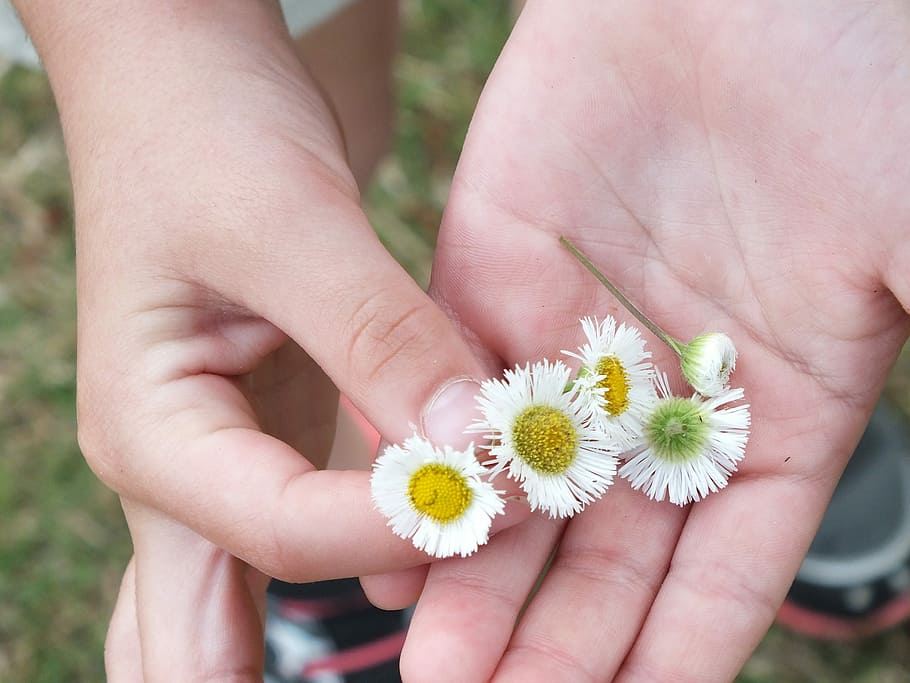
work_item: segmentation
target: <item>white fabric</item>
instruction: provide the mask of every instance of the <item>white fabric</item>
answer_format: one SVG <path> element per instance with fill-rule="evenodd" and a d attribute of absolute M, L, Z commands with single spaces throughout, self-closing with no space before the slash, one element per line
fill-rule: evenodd
<path fill-rule="evenodd" d="M 0 59 L 32 66 L 38 66 L 38 58 L 9 0 L 0 0 Z M 354 0 L 280 0 L 288 27 L 292 35 L 298 36 L 325 21 Z"/>

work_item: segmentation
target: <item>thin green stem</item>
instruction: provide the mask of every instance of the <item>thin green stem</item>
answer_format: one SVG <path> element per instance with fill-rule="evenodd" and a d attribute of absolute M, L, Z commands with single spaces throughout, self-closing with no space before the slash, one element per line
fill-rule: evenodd
<path fill-rule="evenodd" d="M 668 334 L 649 318 L 615 287 L 574 244 L 564 236 L 560 236 L 560 241 L 614 296 L 633 316 L 673 350 L 681 358 L 684 345 Z"/>

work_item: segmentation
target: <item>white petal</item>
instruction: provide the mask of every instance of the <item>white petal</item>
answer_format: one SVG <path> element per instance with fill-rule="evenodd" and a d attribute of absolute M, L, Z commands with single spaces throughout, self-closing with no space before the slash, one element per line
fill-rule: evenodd
<path fill-rule="evenodd" d="M 409 538 L 416 547 L 435 557 L 468 556 L 488 541 L 492 518 L 504 511 L 504 504 L 500 491 L 495 490 L 491 483 L 480 479 L 489 473 L 475 458 L 473 443 L 463 452 L 446 446 L 442 450 L 415 434 L 402 445 L 389 445 L 374 464 L 371 485 L 373 501 L 378 510 L 387 517 L 394 533 L 403 538 Z M 408 487 L 411 477 L 422 465 L 439 463 L 450 467 L 463 476 L 472 493 L 472 500 L 460 518 L 443 524 L 415 509 L 409 500 Z"/>
<path fill-rule="evenodd" d="M 645 446 L 620 468 L 619 475 L 628 480 L 634 489 L 641 490 L 654 500 L 661 501 L 665 499 L 680 506 L 700 499 L 725 487 L 729 478 L 744 456 L 750 428 L 750 414 L 748 405 L 720 407 L 744 397 L 742 389 L 728 389 L 714 398 L 706 399 L 696 395 L 689 399 L 699 404 L 706 414 L 707 437 L 705 446 L 697 456 L 684 462 L 668 462 L 660 458 L 645 441 Z M 655 378 L 656 391 L 661 401 L 672 398 L 666 376 L 660 372 Z"/>
<path fill-rule="evenodd" d="M 561 361 L 551 362 L 545 360 L 532 366 L 518 367 L 504 373 L 504 380 L 489 380 L 483 383 L 478 401 L 483 417 L 467 431 L 482 434 L 493 443 L 485 447 L 491 453 L 492 477 L 506 471 L 508 478 L 516 480 L 527 495 L 530 508 L 543 510 L 553 517 L 567 517 L 577 513 L 604 493 L 612 482 L 617 466 L 619 449 L 594 423 L 596 406 L 587 394 L 579 393 L 578 388 L 566 391 L 572 371 Z M 565 471 L 557 474 L 545 474 L 536 470 L 518 456 L 514 448 L 512 428 L 518 415 L 531 406 L 548 406 L 561 412 L 569 418 L 578 436 L 578 449 L 572 463 Z"/>
<path fill-rule="evenodd" d="M 562 352 L 581 361 L 584 372 L 577 380 L 580 391 L 588 393 L 592 401 L 596 402 L 600 408 L 597 412 L 598 423 L 610 438 L 622 442 L 623 449 L 629 447 L 640 437 L 643 417 L 647 414 L 655 398 L 652 381 L 653 366 L 648 360 L 651 356 L 651 352 L 645 350 L 645 343 L 639 330 L 635 327 L 617 323 L 611 316 L 601 321 L 596 318 L 582 318 L 581 325 L 587 341 L 576 353 L 565 351 Z M 628 399 L 629 405 L 621 415 L 612 415 L 606 410 L 607 398 L 603 389 L 598 389 L 597 385 L 604 377 L 596 374 L 596 368 L 603 359 L 614 356 L 622 366 L 629 384 Z"/>

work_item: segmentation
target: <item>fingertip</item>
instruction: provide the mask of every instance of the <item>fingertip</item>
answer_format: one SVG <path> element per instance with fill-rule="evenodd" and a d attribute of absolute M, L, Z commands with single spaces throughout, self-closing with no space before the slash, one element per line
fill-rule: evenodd
<path fill-rule="evenodd" d="M 371 603 L 378 608 L 386 610 L 397 610 L 406 608 L 416 603 L 424 586 L 430 565 L 425 564 L 394 572 L 360 577 L 360 581 L 364 591 Z"/>
<path fill-rule="evenodd" d="M 431 564 L 422 564 L 398 571 L 364 576 L 360 578 L 364 591 L 372 604 L 382 609 L 393 610 L 402 609 L 416 603 L 422 592 Z M 532 515 L 525 497 L 520 495 L 511 495 L 506 498 L 505 514 L 494 518 L 491 530 L 491 537 L 523 522 Z M 478 552 L 483 552 L 483 546 Z"/>

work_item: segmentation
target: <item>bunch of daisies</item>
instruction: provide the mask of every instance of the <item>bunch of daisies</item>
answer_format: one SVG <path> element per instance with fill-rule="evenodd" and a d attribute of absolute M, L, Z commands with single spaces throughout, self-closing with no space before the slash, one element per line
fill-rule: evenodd
<path fill-rule="evenodd" d="M 400 445 L 390 445 L 373 465 L 372 499 L 395 533 L 434 557 L 469 556 L 488 540 L 493 518 L 504 511 L 504 494 L 492 482 L 502 474 L 518 483 L 531 508 L 562 519 L 579 513 L 606 493 L 617 475 L 654 500 L 686 505 L 723 488 L 743 457 L 750 427 L 749 405 L 743 404 L 744 390 L 728 386 L 737 357 L 733 343 L 724 333 L 706 333 L 685 344 L 673 339 L 640 312 L 564 237 L 563 244 L 612 292 L 635 317 L 678 355 L 682 374 L 695 391 L 688 396 L 673 396 L 666 375 L 655 368 L 640 330 L 612 319 L 583 318 L 580 322 L 586 342 L 575 351 L 562 351 L 581 365 L 576 372 L 561 360 L 530 363 L 505 371 L 502 378 L 483 381 L 477 401 L 482 416 L 465 430 L 482 438 L 480 459 L 473 444 L 463 451 L 437 445 L 415 434 Z"/>

